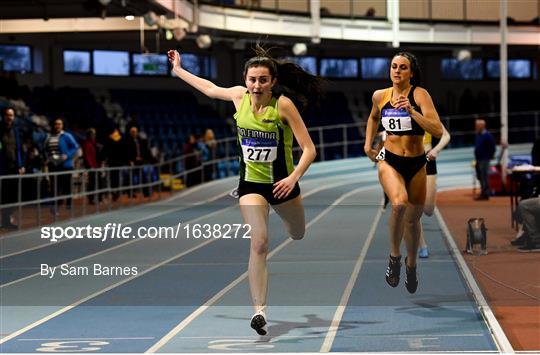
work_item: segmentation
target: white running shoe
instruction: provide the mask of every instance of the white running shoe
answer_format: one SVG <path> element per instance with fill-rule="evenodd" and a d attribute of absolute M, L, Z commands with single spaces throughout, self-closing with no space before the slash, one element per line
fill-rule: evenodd
<path fill-rule="evenodd" d="M 234 188 L 229 194 L 229 196 L 234 197 L 232 198 L 238 199 L 239 197 L 238 188 Z"/>
<path fill-rule="evenodd" d="M 266 317 L 264 313 L 265 312 L 260 311 L 256 313 L 255 313 L 252 318 L 250 324 L 251 328 L 253 328 L 259 335 L 263 335 L 263 336 L 268 334 L 267 327 Z"/>

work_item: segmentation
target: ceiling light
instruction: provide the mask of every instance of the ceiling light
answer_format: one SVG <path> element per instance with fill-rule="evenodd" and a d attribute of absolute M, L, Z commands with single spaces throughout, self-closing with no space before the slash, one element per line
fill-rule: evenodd
<path fill-rule="evenodd" d="M 456 51 L 455 57 L 460 61 L 467 61 L 471 59 L 472 58 L 472 54 L 470 50 L 466 49 L 460 49 Z"/>
<path fill-rule="evenodd" d="M 307 45 L 303 43 L 297 43 L 292 47 L 292 51 L 295 56 L 299 56 L 307 54 Z"/>
<path fill-rule="evenodd" d="M 212 40 L 210 36 L 206 34 L 201 34 L 203 35 L 199 35 L 196 39 L 196 44 L 197 44 L 199 48 L 204 49 L 208 48 L 211 46 L 212 42 Z"/>
<path fill-rule="evenodd" d="M 129 21 L 132 21 L 136 18 L 132 15 L 128 15 L 124 17 L 126 18 L 125 19 Z"/>

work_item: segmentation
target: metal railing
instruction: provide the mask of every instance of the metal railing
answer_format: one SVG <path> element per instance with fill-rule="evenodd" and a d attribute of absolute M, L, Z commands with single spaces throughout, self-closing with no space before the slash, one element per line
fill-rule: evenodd
<path fill-rule="evenodd" d="M 196 184 L 212 179 L 217 179 L 238 174 L 239 166 L 235 136 L 217 141 L 212 153 L 215 158 L 190 166 L 190 159 L 200 160 L 201 156 L 199 152 L 184 155 L 158 163 L 138 166 L 114 167 L 107 167 L 96 169 L 82 169 L 57 172 L 0 176 L 0 193 L 4 196 L 3 188 L 11 191 L 12 199 L 7 203 L 2 203 L 1 209 L 16 210 L 20 228 L 22 220 L 30 215 L 36 219 L 30 226 L 40 226 L 45 223 L 57 221 L 59 204 L 64 200 L 74 200 L 76 204 L 72 203 L 68 213 L 70 218 L 96 212 L 111 211 L 115 206 L 115 200 L 124 194 L 129 197 L 129 207 L 137 202 L 134 197 L 136 194 L 144 200 L 162 199 L 165 195 L 170 196 L 176 190 L 172 183 Z M 317 150 L 317 161 L 322 161 L 363 156 L 366 123 L 340 124 L 310 128 L 308 130 Z M 498 122 L 499 113 L 480 115 L 446 116 L 441 119 L 452 135 L 451 148 L 474 144 L 474 119 L 478 117 L 486 118 L 489 127 L 494 122 Z M 540 111 L 512 113 L 509 116 L 509 143 L 531 142 L 540 137 Z M 293 150 L 294 157 L 297 162 L 302 152 L 297 145 Z M 69 190 L 59 186 L 59 181 L 68 181 L 70 185 Z M 51 218 L 45 218 L 43 210 L 50 209 Z M 499 135 L 499 129 L 490 129 L 497 139 Z M 59 196 L 58 191 L 70 191 Z M 96 202 L 90 206 L 89 197 Z M 95 180 L 88 190 L 90 179 Z M 100 203 L 102 197 L 104 202 Z"/>

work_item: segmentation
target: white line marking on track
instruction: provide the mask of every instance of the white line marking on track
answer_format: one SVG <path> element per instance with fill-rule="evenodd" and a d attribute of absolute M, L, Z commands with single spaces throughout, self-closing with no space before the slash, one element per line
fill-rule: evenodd
<path fill-rule="evenodd" d="M 179 258 L 192 252 L 216 240 L 208 240 L 168 259 L 156 265 L 133 276 L 111 285 L 75 302 L 70 305 L 60 309 L 57 311 L 25 327 L 20 329 L 1 339 L 0 340 L 0 344 L 12 339 L 23 333 L 40 325 L 70 310 L 83 303 L 104 293 L 128 282 L 134 279 L 144 275 L 169 262 L 177 258 Z"/>
<path fill-rule="evenodd" d="M 146 351 L 146 353 L 155 353 L 180 332 L 199 316 L 206 311 L 209 307 L 220 299 L 229 291 L 236 286 L 246 278 L 248 273 L 246 272 L 240 276 L 215 295 L 187 317 L 155 344 Z M 377 188 L 379 184 L 365 187 L 357 188 L 342 195 L 331 204 L 308 223 L 306 225 L 306 230 L 319 220 L 336 206 L 348 197 L 359 192 Z M 271 259 L 274 255 L 280 251 L 286 246 L 292 242 L 292 239 L 287 239 L 268 254 L 267 260 Z M 329 184 L 326 188 L 332 187 Z"/>
<path fill-rule="evenodd" d="M 464 278 L 473 294 L 480 312 L 483 315 L 488 327 L 491 331 L 496 345 L 502 353 L 515 353 L 513 348 L 483 295 L 470 270 L 467 265 L 448 228 L 438 208 L 435 208 L 435 215 L 441 227 L 451 253 L 455 259 Z"/>
<path fill-rule="evenodd" d="M 80 341 L 84 341 L 97 340 L 95 341 L 104 340 L 147 340 L 154 339 L 154 337 L 106 337 L 102 338 L 38 338 L 32 339 L 34 338 L 17 339 L 17 341 Z"/>
<path fill-rule="evenodd" d="M 201 189 L 210 187 L 218 183 L 222 183 L 225 184 L 229 182 L 229 180 L 235 180 L 239 177 L 231 177 L 229 178 L 225 178 L 202 184 L 196 186 L 183 191 L 175 195 L 162 200 L 147 204 L 137 206 L 129 207 L 122 209 L 123 211 L 128 210 L 132 210 L 140 208 L 145 208 L 151 205 L 166 205 L 167 202 L 170 202 L 189 195 Z M 103 211 L 101 212 L 87 215 L 73 218 L 73 219 L 58 221 L 57 226 L 68 225 L 69 223 L 78 222 L 85 219 L 90 219 L 94 217 L 99 217 L 102 215 L 109 213 L 113 211 Z M 30 229 L 14 232 L 0 237 L 1 240 L 8 239 L 16 237 L 20 237 L 22 235 L 35 232 L 39 232 L 41 227 L 36 227 Z"/>
<path fill-rule="evenodd" d="M 262 338 L 257 335 L 248 336 L 236 335 L 221 335 L 219 336 L 178 336 L 177 339 L 250 339 L 259 340 Z M 345 338 L 395 338 L 398 336 L 401 338 L 414 338 L 425 337 L 427 334 L 409 334 L 405 335 L 385 334 L 373 334 L 371 335 L 363 335 L 345 336 Z M 272 337 L 272 339 L 290 338 L 295 339 L 312 339 L 325 338 L 321 335 L 280 335 L 276 337 Z M 430 337 L 483 337 L 485 334 L 437 334 L 435 335 L 430 335 Z"/>
<path fill-rule="evenodd" d="M 181 210 L 201 205 L 207 203 L 212 202 L 220 198 L 227 196 L 229 192 L 225 192 L 210 199 L 196 203 L 190 206 L 183 206 L 170 209 L 150 215 L 122 224 L 126 226 L 136 223 L 151 219 L 167 214 L 180 211 Z M 56 242 L 52 242 L 48 241 L 42 244 L 26 249 L 0 256 L 0 260 L 1 259 L 17 255 L 49 246 L 52 246 L 67 242 L 74 239 L 64 239 Z M 36 229 L 36 233 L 40 233 L 40 229 Z M 1 285 L 2 288 L 5 285 Z M 146 207 L 151 207 L 150 205 Z"/>
<path fill-rule="evenodd" d="M 329 352 L 331 348 L 338 331 L 340 322 L 342 318 L 355 283 L 362 267 L 362 265 L 372 240 L 373 239 L 382 213 L 382 209 L 379 209 L 375 217 L 367 238 L 363 246 L 347 285 L 344 291 L 339 305 L 337 308 L 333 318 L 326 337 L 321 347 L 320 352 Z"/>
<path fill-rule="evenodd" d="M 70 305 L 56 311 L 43 318 L 28 325 L 0 339 L 0 345 L 58 316 L 89 300 L 117 287 L 141 276 L 175 259 L 177 259 L 213 242 L 218 239 L 211 239 L 182 253 L 176 255 L 158 264 L 151 268 L 139 273 L 138 274 L 111 285 L 86 297 L 75 302 Z M 354 184 L 349 181 L 332 184 L 323 185 L 305 194 L 304 197 L 306 197 L 320 191 L 334 187 Z M 207 215 L 202 216 L 189 222 L 191 223 L 200 219 L 206 218 L 211 215 L 239 206 L 236 204 Z M 377 187 L 372 185 L 371 187 L 364 187 L 363 189 L 368 189 Z M 127 243 L 119 245 L 122 246 Z M 83 259 L 82 257 L 79 261 Z"/>
<path fill-rule="evenodd" d="M 80 262 L 93 257 L 113 251 L 146 239 L 141 239 L 137 238 L 126 242 L 100 251 L 74 260 L 64 262 L 61 264 L 71 264 Z M 233 205 L 213 212 L 196 218 L 185 223 L 192 223 L 202 219 L 204 219 L 214 215 L 222 213 L 237 206 L 237 205 Z M 0 289 L 23 281 L 40 275 L 40 272 L 38 272 L 27 276 L 23 278 L 19 279 L 0 285 Z M 60 266 L 60 264 L 55 266 Z"/>

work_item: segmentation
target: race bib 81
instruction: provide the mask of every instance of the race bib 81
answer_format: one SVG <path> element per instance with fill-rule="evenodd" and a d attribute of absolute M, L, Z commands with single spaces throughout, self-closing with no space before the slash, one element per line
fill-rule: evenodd
<path fill-rule="evenodd" d="M 382 112 L 382 124 L 386 131 L 407 131 L 412 130 L 412 120 L 408 112 L 404 110 L 396 109 L 384 109 Z"/>

